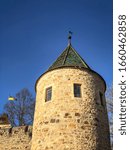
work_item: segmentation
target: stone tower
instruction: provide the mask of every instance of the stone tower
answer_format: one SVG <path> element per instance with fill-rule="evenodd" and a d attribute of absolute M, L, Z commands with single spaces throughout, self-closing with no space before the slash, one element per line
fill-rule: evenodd
<path fill-rule="evenodd" d="M 108 123 L 108 119 L 106 107 L 105 95 L 106 85 L 104 79 L 97 73 L 91 69 L 76 51 L 72 46 L 70 41 L 71 37 L 69 37 L 69 43 L 67 47 L 47 71 L 40 76 L 36 83 L 36 104 L 33 129 L 32 145 L 31 150 L 110 150 L 109 127 Z"/>

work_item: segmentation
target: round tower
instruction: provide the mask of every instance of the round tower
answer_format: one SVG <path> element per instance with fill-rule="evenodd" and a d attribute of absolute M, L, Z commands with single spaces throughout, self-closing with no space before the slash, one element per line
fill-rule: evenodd
<path fill-rule="evenodd" d="M 48 70 L 48 71 L 40 76 L 36 83 L 36 104 L 34 120 L 33 128 L 32 145 L 31 150 L 110 150 L 109 128 L 105 97 L 106 84 L 102 77 L 97 73 L 90 69 L 90 68 L 75 50 L 71 45 L 71 42 L 63 52 Z"/>

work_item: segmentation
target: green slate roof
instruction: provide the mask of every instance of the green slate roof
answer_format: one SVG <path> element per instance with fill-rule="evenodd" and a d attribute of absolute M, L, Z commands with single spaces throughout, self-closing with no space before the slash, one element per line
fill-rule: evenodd
<path fill-rule="evenodd" d="M 62 67 L 68 67 L 66 66 L 71 67 L 69 66 L 73 67 L 86 68 L 90 69 L 88 65 L 86 63 L 76 51 L 71 45 L 71 44 L 67 46 L 67 47 L 57 59 L 49 68 L 48 71 L 51 70 Z"/>

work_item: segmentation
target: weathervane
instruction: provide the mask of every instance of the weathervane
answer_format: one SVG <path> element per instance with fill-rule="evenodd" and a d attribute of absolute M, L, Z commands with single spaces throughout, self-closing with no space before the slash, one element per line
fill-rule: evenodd
<path fill-rule="evenodd" d="M 68 45 L 71 45 L 71 41 L 72 33 L 74 32 L 69 31 L 68 38 Z"/>

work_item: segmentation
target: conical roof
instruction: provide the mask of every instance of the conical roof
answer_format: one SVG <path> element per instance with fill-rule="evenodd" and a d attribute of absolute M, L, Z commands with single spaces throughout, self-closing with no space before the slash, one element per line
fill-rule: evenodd
<path fill-rule="evenodd" d="M 71 45 L 70 43 L 67 47 L 57 59 L 49 68 L 48 71 L 58 68 L 65 67 L 73 67 L 86 68 L 90 69 L 90 68 L 82 58 Z"/>
<path fill-rule="evenodd" d="M 86 63 L 83 59 L 76 51 L 73 47 L 72 48 L 71 42 L 70 40 L 69 43 L 67 47 L 56 60 L 49 68 L 49 69 L 40 76 L 37 80 L 35 85 L 35 89 L 36 91 L 36 86 L 39 80 L 42 76 L 43 75 L 49 71 L 60 68 L 67 67 L 81 68 L 86 69 L 91 72 L 98 75 L 103 81 L 105 86 L 105 91 L 106 89 L 106 84 L 103 78 L 96 72 L 91 69 Z"/>

